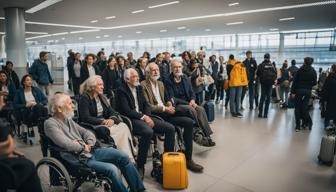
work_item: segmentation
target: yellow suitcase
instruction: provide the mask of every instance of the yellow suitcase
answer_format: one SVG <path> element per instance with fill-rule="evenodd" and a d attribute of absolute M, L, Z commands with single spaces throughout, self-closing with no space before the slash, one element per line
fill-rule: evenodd
<path fill-rule="evenodd" d="M 168 189 L 186 189 L 188 186 L 188 177 L 186 165 L 186 159 L 184 154 L 179 152 L 168 152 L 163 154 L 163 188 Z"/>

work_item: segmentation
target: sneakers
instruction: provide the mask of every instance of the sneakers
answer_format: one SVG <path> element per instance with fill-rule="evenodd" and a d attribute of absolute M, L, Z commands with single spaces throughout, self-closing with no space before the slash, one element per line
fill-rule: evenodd
<path fill-rule="evenodd" d="M 258 114 L 258 117 L 261 118 L 262 118 L 262 114 Z"/>
<path fill-rule="evenodd" d="M 243 117 L 243 115 L 242 114 L 238 112 L 237 114 L 236 112 L 237 117 Z"/>
<path fill-rule="evenodd" d="M 186 164 L 188 169 L 194 172 L 199 173 L 203 172 L 203 168 L 204 170 L 203 166 L 200 165 L 196 163 L 192 160 L 188 160 Z"/>
<path fill-rule="evenodd" d="M 220 102 L 220 100 L 216 100 L 215 104 L 219 104 Z"/>
<path fill-rule="evenodd" d="M 295 128 L 295 131 L 298 132 L 300 131 L 300 128 L 296 127 L 298 128 Z"/>
<path fill-rule="evenodd" d="M 212 147 L 216 145 L 217 144 L 213 141 L 211 140 L 213 139 L 209 138 L 205 137 L 202 142 L 201 145 L 205 147 Z"/>

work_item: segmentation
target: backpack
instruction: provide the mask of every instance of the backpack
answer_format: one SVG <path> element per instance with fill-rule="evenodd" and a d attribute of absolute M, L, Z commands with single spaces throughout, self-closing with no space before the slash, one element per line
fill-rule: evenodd
<path fill-rule="evenodd" d="M 275 67 L 269 62 L 267 63 L 263 63 L 263 65 L 261 71 L 260 82 L 262 83 L 269 84 L 273 84 L 277 77 L 277 73 Z"/>
<path fill-rule="evenodd" d="M 248 85 L 247 74 L 246 68 L 244 64 L 239 62 L 235 63 L 237 64 L 234 64 L 232 69 L 230 73 L 230 77 L 229 86 L 232 87 L 242 86 L 246 86 Z"/>

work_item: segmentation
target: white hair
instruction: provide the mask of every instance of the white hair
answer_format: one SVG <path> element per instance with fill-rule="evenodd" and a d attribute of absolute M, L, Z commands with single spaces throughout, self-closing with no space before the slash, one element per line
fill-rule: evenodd
<path fill-rule="evenodd" d="M 97 81 L 98 79 L 102 79 L 103 78 L 99 75 L 95 75 L 93 76 L 92 76 L 85 80 L 80 86 L 80 92 L 81 96 L 84 92 L 91 92 L 95 89 L 97 85 Z"/>
<path fill-rule="evenodd" d="M 145 71 L 148 73 L 150 73 L 151 67 L 158 64 L 154 63 L 156 62 L 153 62 L 149 63 L 146 67 Z"/>
<path fill-rule="evenodd" d="M 131 71 L 132 73 L 133 71 L 137 73 L 137 71 L 136 70 L 132 68 L 129 68 L 125 70 L 124 75 L 124 79 L 126 83 L 129 78 L 130 80 L 131 75 Z"/>
<path fill-rule="evenodd" d="M 61 108 L 65 105 L 65 101 L 69 98 L 70 98 L 70 96 L 64 93 L 60 92 L 59 93 L 55 93 L 51 98 L 49 101 L 49 108 L 53 114 L 54 112 L 55 114 L 55 111 L 57 107 L 61 107 Z"/>
<path fill-rule="evenodd" d="M 171 65 L 172 67 L 174 63 L 178 63 L 182 64 L 182 63 L 180 59 L 174 59 L 171 61 Z"/>

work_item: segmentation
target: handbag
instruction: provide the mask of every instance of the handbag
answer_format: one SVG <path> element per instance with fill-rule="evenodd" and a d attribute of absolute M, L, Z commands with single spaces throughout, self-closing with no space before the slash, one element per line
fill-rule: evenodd
<path fill-rule="evenodd" d="M 207 87 L 208 86 L 214 83 L 214 80 L 211 75 L 207 74 L 204 76 L 204 83 Z"/>

